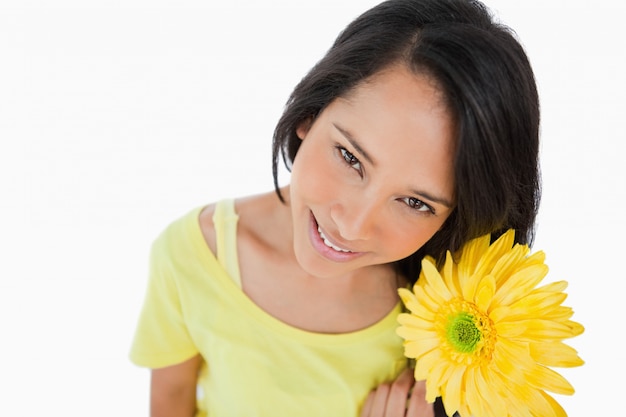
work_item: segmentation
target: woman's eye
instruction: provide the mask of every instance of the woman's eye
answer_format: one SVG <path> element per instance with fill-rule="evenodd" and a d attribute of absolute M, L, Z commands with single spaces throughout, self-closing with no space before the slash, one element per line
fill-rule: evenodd
<path fill-rule="evenodd" d="M 434 213 L 434 210 L 432 208 L 422 201 L 414 197 L 409 197 L 404 199 L 405 203 L 412 209 L 422 212 L 429 212 Z"/>
<path fill-rule="evenodd" d="M 360 171 L 361 167 L 360 162 L 354 155 L 344 148 L 339 148 L 340 151 L 343 158 L 347 164 L 359 171 Z"/>

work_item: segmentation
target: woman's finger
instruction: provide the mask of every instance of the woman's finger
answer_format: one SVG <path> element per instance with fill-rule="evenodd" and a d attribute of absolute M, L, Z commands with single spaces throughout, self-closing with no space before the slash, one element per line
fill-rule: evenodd
<path fill-rule="evenodd" d="M 371 391 L 368 395 L 361 410 L 360 417 L 368 417 L 371 415 L 371 411 L 373 403 L 375 392 L 376 391 Z"/>
<path fill-rule="evenodd" d="M 385 409 L 384 417 L 404 417 L 406 412 L 408 395 L 414 383 L 413 370 L 411 369 L 405 369 L 393 383 L 390 388 Z"/>
<path fill-rule="evenodd" d="M 389 384 L 382 384 L 369 394 L 363 406 L 361 413 L 361 417 L 405 417 L 407 409 L 407 399 L 414 383 L 413 370 L 407 369 L 401 373 L 393 383 Z M 431 417 L 427 415 L 424 417 Z"/>
<path fill-rule="evenodd" d="M 408 408 L 406 413 L 406 417 L 433 417 L 435 416 L 433 404 L 426 401 L 426 386 L 425 381 L 418 381 L 414 384 L 408 404 Z"/>

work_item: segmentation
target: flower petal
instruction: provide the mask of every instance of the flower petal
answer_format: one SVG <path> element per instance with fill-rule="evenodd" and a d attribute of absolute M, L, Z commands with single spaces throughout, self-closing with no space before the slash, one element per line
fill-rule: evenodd
<path fill-rule="evenodd" d="M 415 369 L 415 376 L 416 380 L 424 380 L 428 379 L 429 373 L 432 368 L 439 362 L 442 361 L 442 352 L 438 349 L 434 349 L 419 357 L 416 362 Z"/>
<path fill-rule="evenodd" d="M 495 350 L 493 356 L 493 362 L 499 372 L 506 376 L 510 379 L 519 383 L 523 383 L 524 379 L 523 369 L 524 370 L 534 365 L 526 345 L 514 342 L 498 337 Z"/>
<path fill-rule="evenodd" d="M 571 395 L 574 393 L 574 388 L 562 375 L 551 369 L 541 365 L 536 365 L 527 373 L 528 383 L 534 387 L 543 390 L 547 390 L 558 394 Z"/>
<path fill-rule="evenodd" d="M 439 309 L 441 305 L 445 300 L 438 298 L 438 295 L 428 287 L 415 287 L 414 290 L 416 299 L 421 306 L 420 312 L 425 315 L 424 309 L 428 310 L 428 316 L 432 318 L 431 314 L 435 313 Z"/>
<path fill-rule="evenodd" d="M 414 293 L 405 288 L 400 288 L 397 290 L 400 298 L 405 306 L 412 312 L 420 308 L 420 305 L 416 298 Z"/>
<path fill-rule="evenodd" d="M 548 272 L 547 266 L 541 264 L 539 265 L 532 265 L 519 271 L 514 274 L 505 282 L 500 286 L 494 297 L 494 303 L 504 305 L 508 305 L 518 300 L 524 296 L 543 279 Z"/>
<path fill-rule="evenodd" d="M 548 403 L 552 406 L 554 413 L 556 417 L 567 417 L 567 413 L 565 411 L 552 396 L 544 392 L 540 392 L 540 393 Z"/>
<path fill-rule="evenodd" d="M 563 281 L 557 281 L 550 283 L 547 284 L 541 287 L 536 288 L 533 292 L 562 292 L 568 287 L 568 283 L 569 282 L 561 280 Z"/>
<path fill-rule="evenodd" d="M 537 340 L 558 340 L 573 337 L 578 328 L 574 322 L 570 325 L 568 320 L 566 323 L 556 322 L 552 320 L 538 319 L 529 319 L 527 320 L 521 320 L 497 323 L 496 327 L 497 331 L 510 337 L 514 337 L 521 341 L 526 341 L 531 342 Z"/>
<path fill-rule="evenodd" d="M 476 292 L 475 301 L 477 307 L 480 311 L 487 312 L 489 309 L 492 300 L 496 290 L 496 283 L 494 277 L 491 275 L 487 275 L 480 281 L 479 286 Z"/>
<path fill-rule="evenodd" d="M 441 396 L 440 386 L 435 383 L 433 378 L 421 378 L 426 380 L 426 401 L 433 404 L 437 397 Z M 417 372 L 417 367 L 416 369 L 415 377 L 418 381 Z"/>
<path fill-rule="evenodd" d="M 474 274 L 468 277 L 463 284 L 462 289 L 462 296 L 465 300 L 469 300 L 473 301 L 475 297 L 478 287 L 483 277 L 483 276 L 478 274 Z"/>
<path fill-rule="evenodd" d="M 440 361 L 433 366 L 430 371 L 428 378 L 431 382 L 433 384 L 438 387 L 442 387 L 452 376 L 455 372 L 463 372 L 464 367 L 460 367 L 446 361 Z"/>
<path fill-rule="evenodd" d="M 560 293 L 534 293 L 520 299 L 509 306 L 509 320 L 534 317 L 542 317 L 558 307 L 566 298 L 566 294 Z"/>
<path fill-rule="evenodd" d="M 564 367 L 574 367 L 583 365 L 584 361 L 579 357 L 577 351 L 573 348 L 560 341 L 555 342 L 535 343 L 529 343 L 531 357 L 539 363 L 547 366 Z"/>
<path fill-rule="evenodd" d="M 446 255 L 445 262 L 440 271 L 443 280 L 446 286 L 455 297 L 461 296 L 462 292 L 457 277 L 457 265 L 454 263 L 452 254 L 447 250 Z"/>
<path fill-rule="evenodd" d="M 542 395 L 542 391 L 534 389 L 529 390 L 530 395 L 530 399 L 528 403 L 532 413 L 536 416 L 547 417 L 557 417 L 556 411 L 552 404 Z"/>
<path fill-rule="evenodd" d="M 428 285 L 432 288 L 439 297 L 444 300 L 449 300 L 452 296 L 441 277 L 434 264 L 426 260 L 422 261 L 422 269 Z"/>
<path fill-rule="evenodd" d="M 530 250 L 527 245 L 515 245 L 506 256 L 502 256 L 495 264 L 490 273 L 498 278 L 498 284 L 501 285 L 514 273 L 518 270 L 522 261 L 528 254 Z"/>
<path fill-rule="evenodd" d="M 412 329 L 417 329 L 427 331 L 435 331 L 435 329 L 432 320 L 425 319 L 421 317 L 414 314 L 402 313 L 397 316 L 398 323 L 407 328 Z"/>
<path fill-rule="evenodd" d="M 436 349 L 440 343 L 438 338 L 424 338 L 426 339 L 414 340 L 409 340 L 404 343 L 404 353 L 407 358 L 413 358 L 420 359 L 424 356 Z"/>
<path fill-rule="evenodd" d="M 478 368 L 473 380 L 473 388 L 476 392 L 476 398 L 480 400 L 482 404 L 485 404 L 485 408 L 489 408 L 491 411 L 489 415 L 496 416 L 507 416 L 506 396 L 503 387 L 505 384 L 501 378 L 495 378 L 495 373 L 491 370 L 484 367 Z M 471 397 L 468 395 L 467 397 L 469 402 Z M 469 391 L 469 387 L 465 388 Z"/>
<path fill-rule="evenodd" d="M 463 283 L 466 278 L 474 274 L 476 266 L 485 252 L 489 249 L 490 235 L 485 235 L 470 241 L 460 250 L 461 258 L 458 264 L 458 273 L 460 282 Z"/>
<path fill-rule="evenodd" d="M 454 372 L 446 382 L 442 394 L 442 399 L 447 414 L 451 415 L 458 410 L 461 404 L 461 393 L 463 392 L 462 385 L 464 374 L 462 370 L 459 369 L 455 372 Z"/>
<path fill-rule="evenodd" d="M 502 235 L 492 244 L 488 248 L 478 262 L 476 268 L 473 272 L 474 274 L 483 275 L 489 274 L 496 264 L 498 260 L 505 256 L 509 256 L 511 250 L 514 242 L 514 237 L 515 233 L 512 228 Z"/>

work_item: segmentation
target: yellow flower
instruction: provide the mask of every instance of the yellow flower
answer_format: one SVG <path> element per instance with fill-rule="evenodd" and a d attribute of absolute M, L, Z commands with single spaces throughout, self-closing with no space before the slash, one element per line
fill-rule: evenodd
<path fill-rule="evenodd" d="M 548 272 L 543 251 L 531 254 L 527 245 L 514 244 L 514 231 L 510 230 L 491 245 L 489 234 L 474 240 L 463 246 L 457 263 L 448 251 L 443 267 L 438 271 L 432 258 L 426 258 L 422 263 L 422 272 L 412 291 L 399 289 L 400 296 L 410 313 L 401 314 L 398 319 L 400 326 L 396 332 L 404 339 L 405 356 L 416 359 L 415 376 L 416 380 L 426 380 L 427 400 L 431 402 L 441 395 L 448 417 L 456 411 L 463 417 L 561 417 L 567 415 L 555 399 L 546 392 L 572 395 L 574 390 L 567 380 L 550 367 L 580 367 L 584 362 L 573 348 L 562 341 L 580 334 L 584 331 L 582 324 L 570 320 L 573 310 L 560 304 L 566 299 L 567 282 L 561 281 L 537 287 Z"/>

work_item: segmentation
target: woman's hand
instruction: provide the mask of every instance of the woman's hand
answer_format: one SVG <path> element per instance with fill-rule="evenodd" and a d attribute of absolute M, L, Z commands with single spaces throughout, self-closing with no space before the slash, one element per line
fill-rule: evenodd
<path fill-rule="evenodd" d="M 386 384 L 382 384 L 370 393 L 365 402 L 361 413 L 361 417 L 435 417 L 433 405 L 426 402 L 425 397 L 425 382 L 421 381 L 415 382 L 412 369 L 408 368 L 402 372 L 398 378 L 392 383 Z"/>

